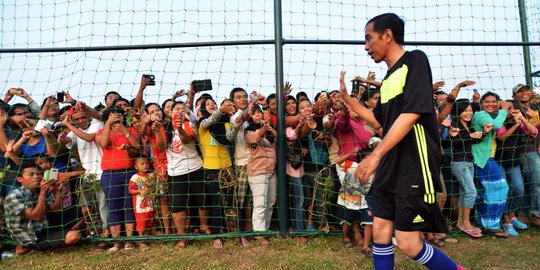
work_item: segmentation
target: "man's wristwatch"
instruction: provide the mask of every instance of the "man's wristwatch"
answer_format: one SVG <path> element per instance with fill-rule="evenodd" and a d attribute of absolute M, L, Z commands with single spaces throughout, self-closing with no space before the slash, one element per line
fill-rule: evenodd
<path fill-rule="evenodd" d="M 127 139 L 128 137 L 128 140 L 131 136 L 131 134 L 129 133 L 125 133 L 127 134 L 124 134 Z"/>

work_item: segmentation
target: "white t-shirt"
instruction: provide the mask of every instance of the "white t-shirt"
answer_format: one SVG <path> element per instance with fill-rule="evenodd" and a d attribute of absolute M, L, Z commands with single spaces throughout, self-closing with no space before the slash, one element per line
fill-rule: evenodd
<path fill-rule="evenodd" d="M 199 155 L 196 149 L 196 145 L 197 141 L 194 140 L 187 144 L 183 144 L 180 138 L 178 131 L 174 131 L 174 135 L 170 144 L 166 150 L 167 160 L 168 158 L 168 164 L 167 171 L 170 176 L 177 176 L 186 174 L 195 171 L 199 169 L 203 166 L 203 161 Z M 189 122 L 191 127 L 188 130 L 184 125 L 184 128 L 188 134 L 194 135 L 195 126 L 193 122 Z"/>
<path fill-rule="evenodd" d="M 246 120 L 239 128 L 237 135 L 235 139 L 235 166 L 246 166 L 251 155 L 251 150 L 247 144 L 245 138 L 245 129 L 250 125 Z M 236 126 L 235 120 L 236 122 L 237 117 L 241 117 L 242 113 L 242 110 L 238 110 L 238 112 L 233 115 L 230 119 L 231 126 Z"/>
<path fill-rule="evenodd" d="M 71 138 L 72 142 L 71 144 L 67 144 L 66 146 L 71 149 L 75 145 L 77 146 L 78 152 L 81 160 L 82 166 L 86 171 L 86 173 L 94 173 L 97 175 L 97 179 L 100 179 L 102 174 L 101 166 L 101 162 L 103 154 L 101 147 L 94 141 L 88 142 L 76 136 L 73 132 L 69 132 L 67 137 Z M 103 128 L 103 124 L 96 119 L 92 119 L 90 126 L 85 130 L 81 130 L 88 134 L 95 134 L 99 130 Z"/>

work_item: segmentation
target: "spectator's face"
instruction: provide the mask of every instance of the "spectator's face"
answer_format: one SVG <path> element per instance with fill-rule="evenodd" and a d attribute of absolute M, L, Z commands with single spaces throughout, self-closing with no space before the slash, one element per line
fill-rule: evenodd
<path fill-rule="evenodd" d="M 438 105 L 443 104 L 445 102 L 447 98 L 447 94 L 440 94 L 436 95 L 436 101 Z"/>
<path fill-rule="evenodd" d="M 44 173 L 38 169 L 33 167 L 27 167 L 29 168 L 24 168 L 23 171 L 20 176 L 17 176 L 17 181 L 21 183 L 22 186 L 27 187 L 39 187 L 41 182 L 43 178 Z"/>
<path fill-rule="evenodd" d="M 271 98 L 268 102 L 269 109 L 271 113 L 275 115 L 276 113 L 276 100 L 274 97 L 272 100 Z"/>
<path fill-rule="evenodd" d="M 181 114 L 186 112 L 186 108 L 185 104 L 177 104 L 172 110 L 172 114 L 176 114 L 181 115 Z"/>
<path fill-rule="evenodd" d="M 31 118 L 32 116 L 28 109 L 24 108 L 14 108 L 14 115 L 21 116 L 23 116 L 27 118 Z"/>
<path fill-rule="evenodd" d="M 237 110 L 241 109 L 243 110 L 247 107 L 248 103 L 248 97 L 246 92 L 244 91 L 238 91 L 234 93 L 233 98 L 233 102 L 234 106 Z"/>
<path fill-rule="evenodd" d="M 170 107 L 172 106 L 174 102 L 172 101 L 168 101 L 165 103 L 165 107 L 163 109 L 166 115 L 166 116 L 171 117 L 172 108 Z"/>
<path fill-rule="evenodd" d="M 71 120 L 74 125 L 79 128 L 84 130 L 88 128 L 90 124 L 90 119 L 86 113 L 84 112 L 78 112 L 73 114 Z"/>
<path fill-rule="evenodd" d="M 373 109 L 374 108 L 377 106 L 380 96 L 380 93 L 376 93 L 368 100 L 368 104 L 369 108 Z"/>
<path fill-rule="evenodd" d="M 531 96 L 530 97 L 530 92 L 527 88 L 523 87 L 515 94 L 515 95 L 518 101 L 523 102 L 527 102 L 529 101 Z"/>
<path fill-rule="evenodd" d="M 495 113 L 498 109 L 498 103 L 497 99 L 493 96 L 489 96 L 485 98 L 482 104 L 483 109 L 487 112 L 490 113 Z"/>
<path fill-rule="evenodd" d="M 36 161 L 37 166 L 38 164 L 39 169 L 44 170 L 50 170 L 52 166 L 51 162 L 46 158 L 38 158 Z"/>
<path fill-rule="evenodd" d="M 313 114 L 313 112 L 312 105 L 306 100 L 301 102 L 300 101 L 299 108 L 299 113 L 303 115 L 309 115 Z"/>
<path fill-rule="evenodd" d="M 254 123 L 263 123 L 263 113 L 259 110 L 258 109 L 253 112 L 252 116 L 251 116 Z"/>
<path fill-rule="evenodd" d="M 387 54 L 388 46 L 387 42 L 382 38 L 386 35 L 378 33 L 374 31 L 374 23 L 372 22 L 367 25 L 365 29 L 365 49 L 372 59 L 377 63 L 379 63 L 385 59 Z"/>
<path fill-rule="evenodd" d="M 119 95 L 115 94 L 109 94 L 106 98 L 105 103 L 106 107 L 111 107 L 113 105 L 114 101 L 118 99 L 119 97 L 120 99 Z"/>
<path fill-rule="evenodd" d="M 134 167 L 138 172 L 145 173 L 149 171 L 150 165 L 148 160 L 146 159 L 141 158 L 136 160 Z"/>
<path fill-rule="evenodd" d="M 120 101 L 117 101 L 115 105 L 121 108 L 125 111 L 127 111 L 127 109 L 129 106 L 129 105 L 126 101 L 122 100 L 118 100 Z"/>
<path fill-rule="evenodd" d="M 286 114 L 291 116 L 296 115 L 297 109 L 297 105 L 295 101 L 293 100 L 287 100 L 285 110 L 286 108 Z"/>
<path fill-rule="evenodd" d="M 340 110 L 343 106 L 343 101 L 340 93 L 339 92 L 335 92 L 330 95 L 330 98 L 332 102 L 332 108 L 335 112 L 336 111 Z"/>
<path fill-rule="evenodd" d="M 471 106 L 470 105 L 459 115 L 460 119 L 461 120 L 465 122 L 470 122 L 472 118 L 473 114 L 473 111 Z"/>
<path fill-rule="evenodd" d="M 49 108 L 48 107 L 47 116 L 50 117 L 56 117 L 59 111 L 59 104 L 57 102 L 53 102 Z"/>
<path fill-rule="evenodd" d="M 209 99 L 208 98 L 205 102 L 207 112 L 211 114 L 216 111 L 217 107 L 215 102 L 213 100 Z"/>
<path fill-rule="evenodd" d="M 152 105 L 148 107 L 148 114 L 150 115 L 154 115 L 160 118 L 161 119 L 163 119 L 163 114 L 160 108 L 156 105 Z"/>
<path fill-rule="evenodd" d="M 298 102 L 300 102 L 304 100 L 309 100 L 307 96 L 305 95 L 300 95 L 299 98 Z"/>

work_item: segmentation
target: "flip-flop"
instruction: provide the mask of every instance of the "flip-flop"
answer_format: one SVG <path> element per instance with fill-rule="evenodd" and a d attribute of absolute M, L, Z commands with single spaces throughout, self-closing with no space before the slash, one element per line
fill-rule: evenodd
<path fill-rule="evenodd" d="M 481 238 L 483 236 L 481 232 L 478 231 L 473 228 L 474 229 L 467 229 L 462 226 L 463 225 L 458 224 L 457 226 L 459 230 L 463 232 L 473 238 Z"/>
<path fill-rule="evenodd" d="M 504 232 L 502 229 L 494 230 L 489 229 L 485 229 L 484 234 L 492 234 L 497 238 L 507 238 L 509 237 L 508 233 Z"/>
<path fill-rule="evenodd" d="M 445 246 L 445 242 L 435 237 L 432 237 L 428 242 L 437 247 L 441 248 Z"/>

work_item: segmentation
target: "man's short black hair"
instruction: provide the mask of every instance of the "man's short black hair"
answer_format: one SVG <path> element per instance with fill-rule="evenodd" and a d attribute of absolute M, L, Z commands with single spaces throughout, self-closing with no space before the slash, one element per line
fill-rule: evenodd
<path fill-rule="evenodd" d="M 373 27 L 374 31 L 380 34 L 384 33 L 385 30 L 390 29 L 392 32 L 396 43 L 402 45 L 404 44 L 404 27 L 405 23 L 400 17 L 393 13 L 384 13 L 386 14 L 381 14 L 371 19 L 367 22 L 366 26 L 373 22 Z"/>
<path fill-rule="evenodd" d="M 268 101 L 272 99 L 276 99 L 276 94 L 275 93 L 271 93 L 267 98 L 267 102 Z"/>
<path fill-rule="evenodd" d="M 241 91 L 246 93 L 247 95 L 247 91 L 244 89 L 240 87 L 236 87 L 231 90 L 229 98 L 231 101 L 234 100 L 234 96 L 237 92 L 241 92 Z"/>
<path fill-rule="evenodd" d="M 32 159 L 24 159 L 22 163 L 19 165 L 19 169 L 17 172 L 17 176 L 21 177 L 23 173 L 24 169 L 29 168 L 35 168 L 39 169 L 39 168 L 36 162 L 36 159 L 30 158 Z"/>

